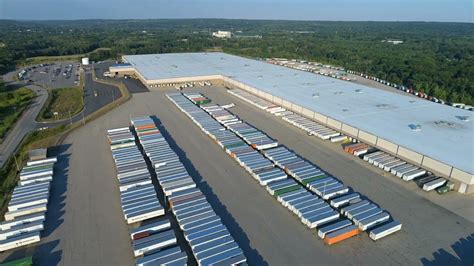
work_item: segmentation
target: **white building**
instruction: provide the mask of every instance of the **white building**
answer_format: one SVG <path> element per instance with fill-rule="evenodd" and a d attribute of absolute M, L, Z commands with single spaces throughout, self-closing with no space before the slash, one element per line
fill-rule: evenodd
<path fill-rule="evenodd" d="M 213 37 L 222 38 L 232 38 L 232 32 L 228 31 L 222 31 L 218 30 L 220 31 L 214 32 L 212 34 Z"/>
<path fill-rule="evenodd" d="M 89 58 L 85 57 L 83 58 L 82 58 L 81 62 L 82 60 L 82 65 L 89 65 Z"/>

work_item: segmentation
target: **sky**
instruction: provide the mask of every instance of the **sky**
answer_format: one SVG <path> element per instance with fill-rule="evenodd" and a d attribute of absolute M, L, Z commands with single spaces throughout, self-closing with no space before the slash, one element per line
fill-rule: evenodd
<path fill-rule="evenodd" d="M 87 19 L 142 19 L 165 18 L 209 18 L 307 20 L 356 21 L 428 21 L 451 22 L 468 22 L 473 23 L 474 5 L 474 0 L 316 0 L 0 0 L 0 19 L 31 20 L 64 20 Z"/>

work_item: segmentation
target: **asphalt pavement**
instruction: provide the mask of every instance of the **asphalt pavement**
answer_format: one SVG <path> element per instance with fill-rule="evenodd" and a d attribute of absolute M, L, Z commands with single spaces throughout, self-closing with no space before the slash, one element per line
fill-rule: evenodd
<path fill-rule="evenodd" d="M 110 66 L 114 64 L 114 62 L 109 61 L 105 61 L 97 64 L 94 64 L 94 70 L 96 74 L 96 78 L 97 77 L 101 79 L 108 80 L 120 81 L 124 83 L 127 87 L 130 93 L 134 94 L 137 93 L 149 92 L 149 89 L 142 83 L 139 80 L 130 78 L 124 79 L 126 78 L 120 77 L 122 78 L 116 77 L 112 78 L 108 77 L 104 77 L 104 72 L 108 71 Z"/>
<path fill-rule="evenodd" d="M 60 88 L 65 88 L 77 86 L 79 83 L 78 62 L 67 61 L 65 62 L 50 64 L 41 67 L 38 65 L 34 67 L 30 67 L 28 73 L 27 71 L 26 80 L 31 80 L 33 83 L 41 85 L 44 87 L 53 89 Z M 67 68 L 71 69 L 69 74 L 65 73 Z"/>
<path fill-rule="evenodd" d="M 233 102 L 237 104 L 232 111 L 304 157 L 340 179 L 345 183 L 374 201 L 403 223 L 403 230 L 375 243 L 364 233 L 333 246 L 326 246 L 315 234 L 300 223 L 293 215 L 280 205 L 246 172 L 169 101 L 163 91 L 137 94 L 129 101 L 96 120 L 72 132 L 65 140 L 59 155 L 68 160 L 60 165 L 65 173 L 53 182 L 65 182 L 58 195 L 54 190 L 52 204 L 65 203 L 57 208 L 58 214 L 47 220 L 46 230 L 49 232 L 42 241 L 46 247 L 37 248 L 35 258 L 41 258 L 39 265 L 50 265 L 50 261 L 63 265 L 129 265 L 133 263 L 130 241 L 120 208 L 118 187 L 112 159 L 105 135 L 107 129 L 129 125 L 129 117 L 147 115 L 157 115 L 164 128 L 164 133 L 194 179 L 245 253 L 251 265 L 302 265 L 327 264 L 334 265 L 357 264 L 376 265 L 399 264 L 468 264 L 474 258 L 471 251 L 474 244 L 474 223 L 426 199 L 391 177 L 384 177 L 331 143 L 314 138 L 274 117 L 227 94 L 222 88 L 210 87 L 192 90 L 202 91 L 215 102 L 223 104 Z"/>

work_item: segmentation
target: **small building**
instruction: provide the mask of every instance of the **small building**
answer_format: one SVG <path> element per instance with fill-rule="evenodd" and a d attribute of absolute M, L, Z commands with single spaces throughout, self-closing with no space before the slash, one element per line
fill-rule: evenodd
<path fill-rule="evenodd" d="M 212 34 L 213 37 L 222 38 L 232 38 L 233 35 L 232 32 L 228 31 L 222 31 L 218 30 L 220 31 L 214 32 Z"/>
<path fill-rule="evenodd" d="M 85 57 L 83 58 L 82 58 L 81 62 L 82 60 L 82 65 L 89 65 L 89 58 Z"/>
<path fill-rule="evenodd" d="M 47 150 L 46 148 L 42 148 L 40 149 L 31 150 L 27 153 L 29 153 L 29 160 L 32 161 L 38 160 L 42 160 L 47 158 Z"/>
<path fill-rule="evenodd" d="M 401 40 L 396 40 L 388 39 L 386 40 L 382 40 L 382 42 L 386 42 L 394 44 L 401 44 L 404 42 Z"/>
<path fill-rule="evenodd" d="M 118 76 L 131 75 L 135 74 L 135 69 L 131 64 L 125 63 L 119 63 L 121 64 L 116 64 L 109 67 L 109 71 L 108 75 L 113 76 Z"/>

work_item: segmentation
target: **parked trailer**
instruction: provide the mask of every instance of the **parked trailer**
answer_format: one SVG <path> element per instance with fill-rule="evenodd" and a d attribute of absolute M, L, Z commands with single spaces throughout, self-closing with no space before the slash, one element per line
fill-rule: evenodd
<path fill-rule="evenodd" d="M 334 143 L 337 142 L 345 141 L 347 138 L 348 137 L 344 135 L 341 135 L 339 136 L 332 137 L 331 136 L 330 141 Z"/>
<path fill-rule="evenodd" d="M 41 204 L 48 204 L 49 194 L 45 194 L 43 195 L 36 196 L 34 197 L 20 198 L 16 200 L 11 201 L 8 205 L 8 211 L 15 211 L 32 206 L 38 205 Z"/>
<path fill-rule="evenodd" d="M 347 216 L 349 219 L 353 219 L 354 216 L 362 214 L 371 210 L 379 208 L 374 204 L 370 204 L 368 205 L 367 205 L 349 212 L 347 212 Z"/>
<path fill-rule="evenodd" d="M 31 184 L 46 182 L 51 182 L 53 178 L 51 177 L 53 176 L 45 176 L 43 177 L 39 177 L 26 180 L 19 180 L 18 183 L 19 186 L 23 186 Z"/>
<path fill-rule="evenodd" d="M 224 262 L 224 261 L 237 256 L 243 255 L 243 251 L 239 248 L 235 248 L 235 249 L 228 250 L 215 256 L 210 257 L 201 261 L 199 261 L 199 265 L 216 265 L 216 264 Z"/>
<path fill-rule="evenodd" d="M 141 221 L 164 215 L 164 209 L 160 206 L 155 206 L 157 207 L 148 208 L 150 209 L 141 210 L 130 215 L 126 218 L 128 224 L 130 224 Z"/>
<path fill-rule="evenodd" d="M 12 211 L 5 213 L 5 219 L 6 221 L 10 221 L 18 218 L 19 217 L 35 213 L 42 212 L 46 212 L 47 208 L 47 205 L 45 204 L 40 204 L 38 205 L 30 206 L 26 208 L 24 208 L 14 211 Z"/>
<path fill-rule="evenodd" d="M 0 252 L 1 252 L 19 247 L 27 245 L 41 241 L 40 240 L 40 232 L 32 232 L 34 233 L 24 234 L 3 240 L 0 240 Z"/>
<path fill-rule="evenodd" d="M 10 238 L 24 234 L 29 233 L 42 231 L 44 228 L 43 221 L 36 221 L 30 223 L 18 225 L 14 226 L 9 229 L 0 231 L 0 240 L 4 240 Z"/>
<path fill-rule="evenodd" d="M 377 151 L 372 153 L 366 154 L 364 155 L 363 158 L 364 161 L 368 161 L 369 159 L 370 158 L 375 156 L 379 156 L 386 153 L 382 152 L 383 151 Z"/>
<path fill-rule="evenodd" d="M 327 234 L 352 225 L 352 222 L 349 220 L 345 219 L 323 227 L 318 230 L 318 236 L 322 239 L 324 239 Z"/>
<path fill-rule="evenodd" d="M 164 219 L 159 221 L 140 226 L 140 227 L 132 229 L 130 232 L 131 240 L 135 240 L 157 233 L 171 228 L 171 224 L 169 220 L 168 219 Z"/>
<path fill-rule="evenodd" d="M 326 244 L 331 245 L 339 242 L 359 234 L 360 230 L 354 225 L 349 225 L 351 226 L 348 226 L 330 233 L 325 236 L 324 241 Z"/>
<path fill-rule="evenodd" d="M 417 170 L 412 171 L 404 174 L 402 178 L 403 180 L 408 181 L 413 180 L 415 178 L 423 175 L 426 174 L 426 170 L 421 169 L 417 169 Z"/>
<path fill-rule="evenodd" d="M 188 258 L 186 252 L 180 252 L 178 253 L 170 254 L 170 255 L 162 257 L 158 259 L 148 260 L 148 263 L 139 263 L 139 260 L 136 261 L 137 265 L 186 265 L 188 260 Z M 142 259 L 144 259 L 147 257 L 155 255 L 155 253 L 152 254 L 146 256 Z"/>
<path fill-rule="evenodd" d="M 42 164 L 55 163 L 57 162 L 57 157 L 49 157 L 51 158 L 47 158 L 42 160 L 31 161 L 27 162 L 27 166 L 40 165 Z"/>
<path fill-rule="evenodd" d="M 159 233 L 140 239 L 133 241 L 134 256 L 137 257 L 155 250 L 164 248 L 173 245 L 177 243 L 176 237 L 173 230 L 170 230 Z"/>
<path fill-rule="evenodd" d="M 167 258 L 174 255 L 179 254 L 179 256 L 182 256 L 183 252 L 187 259 L 186 253 L 181 251 L 180 247 L 174 247 L 169 249 L 168 249 L 147 255 L 146 255 L 142 258 L 136 260 L 136 265 L 139 266 L 162 265 L 159 263 L 162 262 L 161 259 Z"/>
<path fill-rule="evenodd" d="M 384 212 L 383 212 L 376 215 L 363 220 L 359 221 L 358 226 L 361 231 L 365 231 L 381 223 L 383 223 L 389 220 L 390 216 L 388 213 Z"/>
<path fill-rule="evenodd" d="M 396 161 L 392 163 L 390 163 L 384 166 L 384 171 L 389 172 L 390 172 L 392 168 L 400 166 L 406 164 L 406 162 L 401 160 L 397 160 L 399 161 Z"/>
<path fill-rule="evenodd" d="M 375 241 L 401 230 L 402 226 L 403 225 L 399 222 L 397 221 L 393 221 L 377 227 L 373 229 L 369 232 L 369 237 L 373 240 Z"/>
<path fill-rule="evenodd" d="M 340 211 L 342 215 L 346 216 L 348 212 L 351 212 L 359 208 L 369 205 L 371 203 L 367 200 L 363 200 L 356 203 L 352 204 L 351 204 L 348 206 L 341 209 Z"/>
<path fill-rule="evenodd" d="M 31 223 L 39 221 L 44 221 L 45 219 L 45 213 L 36 213 L 34 214 L 28 215 L 20 217 L 17 219 L 9 221 L 5 221 L 0 223 L 0 230 L 7 230 L 15 226 Z"/>
<path fill-rule="evenodd" d="M 423 186 L 423 190 L 428 191 L 430 191 L 442 186 L 447 182 L 447 180 L 443 178 L 439 178 L 437 179 L 436 179 L 424 184 Z"/>
<path fill-rule="evenodd" d="M 413 171 L 417 170 L 421 169 L 420 168 L 416 166 L 411 166 L 413 167 L 406 168 L 402 170 L 398 171 L 397 170 L 396 176 L 402 178 L 403 176 L 404 175 Z"/>
<path fill-rule="evenodd" d="M 353 193 L 332 199 L 330 202 L 331 206 L 338 208 L 348 203 L 352 200 L 360 198 L 360 194 L 356 193 Z"/>
<path fill-rule="evenodd" d="M 409 168 L 417 169 L 412 167 L 415 167 L 411 164 L 407 163 L 405 164 L 404 164 L 400 166 L 392 168 L 390 171 L 391 174 L 395 175 L 400 171 L 402 171 Z"/>
<path fill-rule="evenodd" d="M 425 176 L 415 180 L 415 184 L 416 183 L 418 187 L 423 188 L 424 184 L 437 179 L 440 178 L 434 175 L 428 175 L 426 176 Z"/>
<path fill-rule="evenodd" d="M 336 220 L 339 219 L 340 215 L 337 211 L 333 211 L 326 213 L 316 216 L 311 217 L 307 219 L 307 221 L 306 225 L 310 228 L 315 228 L 328 223 Z"/>

